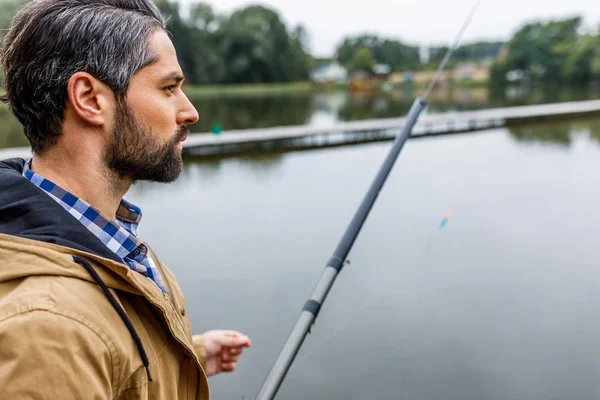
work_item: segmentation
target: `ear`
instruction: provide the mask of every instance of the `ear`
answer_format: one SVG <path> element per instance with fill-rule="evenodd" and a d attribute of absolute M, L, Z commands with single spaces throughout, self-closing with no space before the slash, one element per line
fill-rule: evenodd
<path fill-rule="evenodd" d="M 73 110 L 81 119 L 90 124 L 96 126 L 100 126 L 109 122 L 114 108 L 114 96 L 112 90 L 103 83 L 91 75 L 85 72 L 78 72 L 70 77 L 67 88 L 69 102 Z"/>

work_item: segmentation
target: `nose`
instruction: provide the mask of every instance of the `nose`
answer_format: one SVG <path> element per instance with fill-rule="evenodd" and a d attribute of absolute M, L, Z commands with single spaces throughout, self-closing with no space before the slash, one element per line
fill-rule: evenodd
<path fill-rule="evenodd" d="M 197 122 L 199 118 L 199 115 L 196 109 L 193 105 L 189 100 L 185 94 L 183 94 L 183 100 L 182 105 L 180 111 L 177 116 L 177 124 L 181 126 L 182 125 L 191 125 Z"/>

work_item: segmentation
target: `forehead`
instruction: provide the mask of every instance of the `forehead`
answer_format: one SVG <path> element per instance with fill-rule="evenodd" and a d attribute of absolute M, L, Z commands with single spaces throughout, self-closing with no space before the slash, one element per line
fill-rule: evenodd
<path fill-rule="evenodd" d="M 137 74 L 153 79 L 160 79 L 164 78 L 165 74 L 171 74 L 175 73 L 182 74 L 180 66 L 178 62 L 176 51 L 172 42 L 165 31 L 159 30 L 151 35 L 149 39 L 149 48 L 156 58 L 155 62 L 141 69 Z"/>

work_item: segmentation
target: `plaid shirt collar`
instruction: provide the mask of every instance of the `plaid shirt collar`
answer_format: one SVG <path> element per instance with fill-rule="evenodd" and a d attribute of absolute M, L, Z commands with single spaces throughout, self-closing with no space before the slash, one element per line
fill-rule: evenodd
<path fill-rule="evenodd" d="M 37 174 L 30 169 L 31 158 L 24 164 L 23 176 L 45 192 L 81 223 L 100 240 L 106 246 L 125 262 L 129 268 L 145 276 L 154 282 L 162 292 L 166 294 L 166 287 L 159 270 L 149 253 L 148 248 L 137 236 L 137 230 L 142 214 L 141 209 L 133 204 L 122 199 L 116 214 L 116 220 L 108 220 L 89 204 L 83 200 L 66 191 L 49 180 Z"/>
<path fill-rule="evenodd" d="M 92 232 L 111 250 L 121 258 L 125 259 L 144 243 L 135 236 L 142 214 L 141 209 L 123 199 L 117 211 L 117 220 L 123 221 L 125 226 L 131 227 L 133 232 L 129 232 L 126 228 L 117 221 L 108 220 L 89 204 L 58 186 L 51 181 L 35 173 L 29 168 L 30 160 L 24 164 L 23 174 L 27 179 L 47 193 Z"/>

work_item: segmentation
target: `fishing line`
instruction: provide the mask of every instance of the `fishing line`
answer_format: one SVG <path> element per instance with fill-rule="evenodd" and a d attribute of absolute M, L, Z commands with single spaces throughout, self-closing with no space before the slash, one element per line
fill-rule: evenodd
<path fill-rule="evenodd" d="M 379 289 L 369 296 L 352 316 L 334 328 L 330 334 L 328 335 L 314 348 L 298 359 L 295 363 L 296 366 L 299 366 L 315 353 L 320 350 L 345 327 L 346 327 L 356 320 L 361 313 L 370 306 L 372 301 L 380 297 L 388 291 L 402 276 L 400 275 L 390 280 L 386 279 L 384 284 L 380 286 L 378 284 Z M 449 219 L 452 215 L 452 211 L 448 210 L 439 224 L 435 232 L 431 234 L 422 251 L 416 253 L 411 262 L 406 264 L 415 268 L 419 265 L 420 261 L 429 251 L 433 244 L 439 237 L 442 233 L 441 232 L 447 224 Z"/>
<path fill-rule="evenodd" d="M 420 115 L 427 105 L 426 100 L 441 73 L 441 68 L 439 68 L 424 96 L 415 99 L 406 117 L 405 121 L 364 197 L 323 270 L 320 278 L 309 298 L 306 302 L 298 319 L 276 359 L 269 373 L 265 379 L 257 395 L 255 400 L 272 400 L 276 395 L 290 367 L 294 361 L 304 340 L 309 332 L 338 275 L 343 268 L 348 255 L 381 191 L 403 147 L 410 135 Z M 463 25 L 452 48 L 448 49 L 442 65 L 446 63 L 458 44 L 480 1 L 478 1 Z M 440 226 L 446 225 L 444 221 Z"/>
<path fill-rule="evenodd" d="M 473 7 L 468 15 L 467 19 L 466 19 L 461 27 L 453 45 L 447 51 L 443 59 L 435 73 L 423 97 L 426 100 L 433 89 L 443 70 L 453 52 L 455 51 L 459 44 L 463 34 L 466 29 L 470 23 L 475 13 L 481 2 L 481 0 L 479 0 Z"/>

